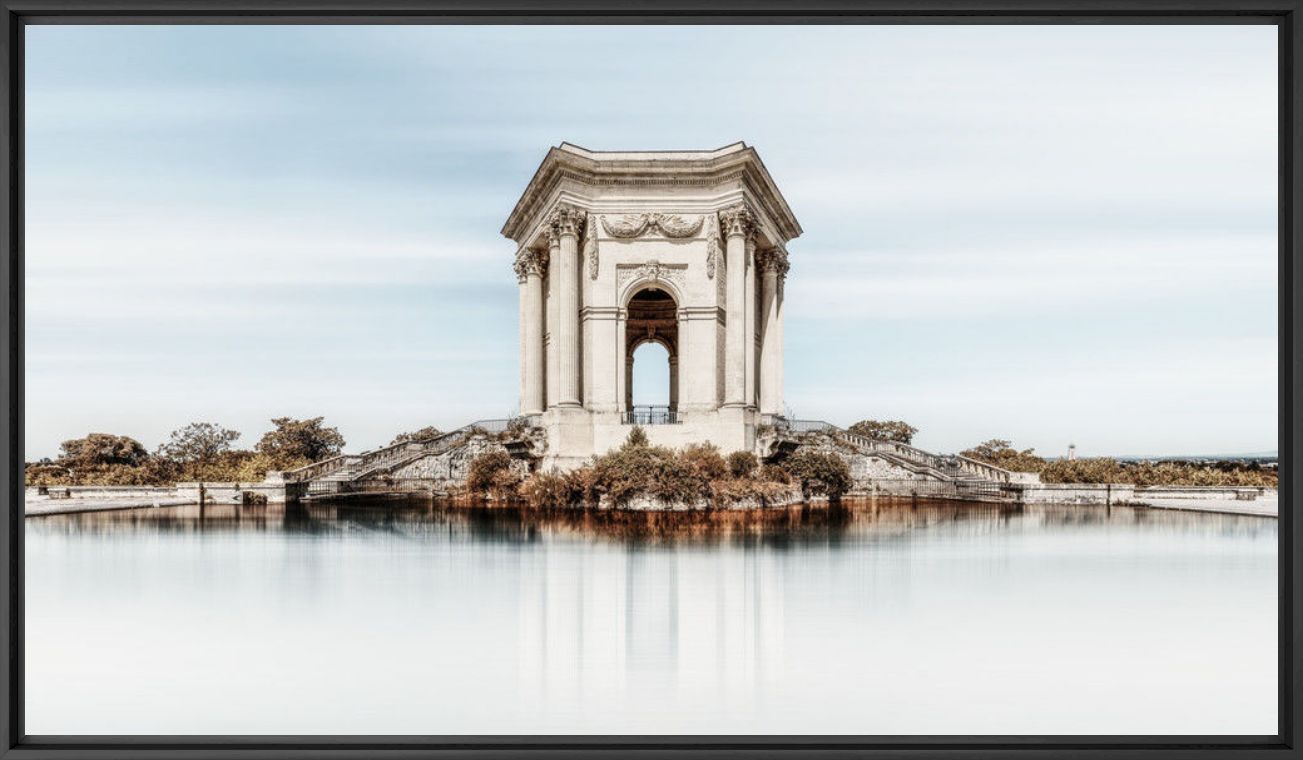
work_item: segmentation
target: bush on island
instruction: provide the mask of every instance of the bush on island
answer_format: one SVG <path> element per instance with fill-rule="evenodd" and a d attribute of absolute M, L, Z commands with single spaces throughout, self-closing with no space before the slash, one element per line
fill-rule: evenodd
<path fill-rule="evenodd" d="M 515 495 L 520 479 L 511 469 L 511 458 L 505 451 L 499 449 L 485 452 L 472 459 L 467 474 L 466 487 L 469 492 L 476 495 L 490 495 L 498 499 L 507 499 Z"/>
<path fill-rule="evenodd" d="M 830 501 L 836 501 L 849 490 L 852 484 L 852 478 L 849 466 L 840 456 L 827 452 L 807 449 L 798 451 L 782 464 L 794 480 L 800 483 L 803 494 L 807 496 L 823 495 L 828 497 Z"/>
<path fill-rule="evenodd" d="M 667 505 L 726 507 L 746 502 L 766 504 L 788 495 L 790 478 L 781 469 L 769 467 L 767 477 L 757 475 L 752 454 L 750 468 L 742 467 L 747 473 L 738 477 L 715 445 L 707 443 L 689 445 L 679 450 L 651 445 L 643 429 L 635 427 L 620 448 L 594 458 L 590 464 L 567 473 L 534 473 L 521 484 L 519 494 L 532 508 L 597 507 L 604 502 L 616 508 L 628 506 L 635 498 L 650 498 Z"/>
<path fill-rule="evenodd" d="M 729 454 L 727 460 L 728 468 L 733 477 L 738 478 L 750 477 L 755 471 L 759 465 L 758 459 L 753 453 L 746 451 L 736 451 Z"/>

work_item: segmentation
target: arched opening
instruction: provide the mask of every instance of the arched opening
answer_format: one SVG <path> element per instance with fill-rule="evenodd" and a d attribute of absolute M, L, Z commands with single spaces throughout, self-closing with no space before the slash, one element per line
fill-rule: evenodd
<path fill-rule="evenodd" d="M 646 341 L 633 351 L 632 385 L 633 405 L 637 407 L 644 406 L 669 406 L 669 352 L 663 345 L 654 341 Z"/>
<path fill-rule="evenodd" d="M 677 422 L 678 334 L 677 305 L 672 295 L 662 288 L 651 286 L 637 292 L 628 302 L 626 326 L 626 369 L 625 396 L 626 421 L 635 424 L 661 424 Z"/>

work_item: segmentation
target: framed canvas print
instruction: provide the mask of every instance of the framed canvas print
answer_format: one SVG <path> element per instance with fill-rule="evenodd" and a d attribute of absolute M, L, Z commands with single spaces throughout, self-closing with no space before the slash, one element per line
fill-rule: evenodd
<path fill-rule="evenodd" d="M 4 188 L 8 512 L 4 527 L 4 754 L 17 758 L 226 757 L 1226 757 L 1295 754 L 1294 434 L 1297 2 L 683 4 L 630 10 L 602 3 L 24 1 L 3 4 Z"/>

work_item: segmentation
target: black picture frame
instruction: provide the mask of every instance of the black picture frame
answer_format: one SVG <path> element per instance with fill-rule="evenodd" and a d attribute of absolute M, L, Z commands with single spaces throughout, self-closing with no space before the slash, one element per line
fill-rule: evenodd
<path fill-rule="evenodd" d="M 1294 558 L 1300 527 L 1292 512 L 1297 496 L 1292 474 L 1303 469 L 1295 439 L 1300 423 L 1298 408 L 1299 319 L 1293 295 L 1303 291 L 1295 232 L 1303 216 L 1299 188 L 1302 131 L 1295 120 L 1303 101 L 1299 72 L 1303 39 L 1301 0 L 723 0 L 665 2 L 602 0 L 149 0 L 0 0 L 1 131 L 0 231 L 6 250 L 2 284 L 8 300 L 0 349 L 4 364 L 0 379 L 9 406 L 3 439 L 5 518 L 0 524 L 0 605 L 6 620 L 0 631 L 0 671 L 5 687 L 0 696 L 0 755 L 6 758 L 206 758 L 472 758 L 533 757 L 727 758 L 822 757 L 925 758 L 1198 758 L 1303 756 L 1296 744 L 1300 724 L 1300 584 Z M 1277 25 L 1279 58 L 1278 295 L 1280 513 L 1279 518 L 1279 729 L 1275 736 L 677 736 L 26 736 L 23 725 L 24 647 L 23 455 L 24 423 L 23 38 L 28 24 L 307 24 L 557 24 L 904 24 L 1229 24 Z"/>

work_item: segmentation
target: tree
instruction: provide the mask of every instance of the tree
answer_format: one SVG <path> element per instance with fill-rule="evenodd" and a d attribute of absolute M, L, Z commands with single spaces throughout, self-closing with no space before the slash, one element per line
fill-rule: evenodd
<path fill-rule="evenodd" d="M 971 448 L 960 452 L 961 456 L 988 463 L 1007 470 L 1022 472 L 1040 472 L 1046 465 L 1046 460 L 1034 454 L 1034 449 L 1017 450 L 1013 448 L 1010 441 L 1002 439 L 990 439 Z"/>
<path fill-rule="evenodd" d="M 157 455 L 184 466 L 192 467 L 212 464 L 224 454 L 230 451 L 232 442 L 238 439 L 241 434 L 237 431 L 225 428 L 215 423 L 201 422 L 193 422 L 188 425 L 172 432 L 168 441 L 159 447 Z"/>
<path fill-rule="evenodd" d="M 257 450 L 279 465 L 305 460 L 313 462 L 335 456 L 342 452 L 345 440 L 336 427 L 323 427 L 323 417 L 298 420 L 287 417 L 271 419 L 274 429 L 264 434 L 256 446 Z"/>
<path fill-rule="evenodd" d="M 149 457 L 149 453 L 141 443 L 129 437 L 102 433 L 91 433 L 83 438 L 64 441 L 60 446 L 62 453 L 58 460 L 59 465 L 70 469 L 77 470 L 117 465 L 135 467 L 144 463 Z"/>
<path fill-rule="evenodd" d="M 848 432 L 875 440 L 891 441 L 909 445 L 918 429 L 903 421 L 895 420 L 887 420 L 883 421 L 867 419 L 856 422 L 848 428 Z"/>
<path fill-rule="evenodd" d="M 802 448 L 784 462 L 783 466 L 801 486 L 803 493 L 807 496 L 821 494 L 827 495 L 830 501 L 838 501 L 842 495 L 848 491 L 853 483 L 851 471 L 844 459 L 834 453 Z"/>
<path fill-rule="evenodd" d="M 427 426 L 418 430 L 399 433 L 389 444 L 394 445 L 406 442 L 417 442 L 424 441 L 438 437 L 442 435 L 442 431 L 434 426 Z"/>

